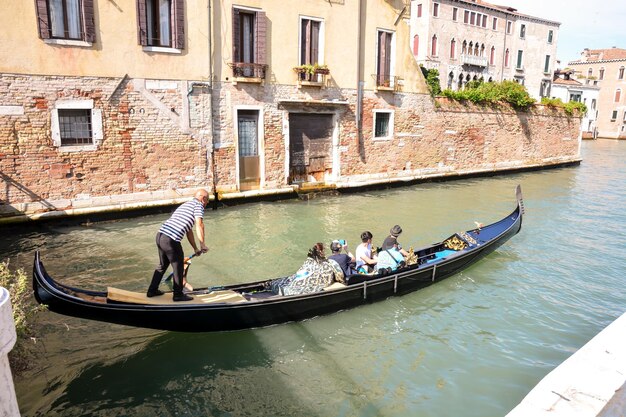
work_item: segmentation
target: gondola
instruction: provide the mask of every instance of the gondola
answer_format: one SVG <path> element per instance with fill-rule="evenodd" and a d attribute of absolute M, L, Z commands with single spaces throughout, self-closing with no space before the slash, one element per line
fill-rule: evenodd
<path fill-rule="evenodd" d="M 516 190 L 517 206 L 513 212 L 495 223 L 452 235 L 443 241 L 414 251 L 416 262 L 392 272 L 386 271 L 376 275 L 357 274 L 346 277 L 346 284 L 335 283 L 322 291 L 303 295 L 279 296 L 264 290 L 265 281 L 193 290 L 193 301 L 173 303 L 171 293 L 158 297 L 148 298 L 143 294 L 112 288 L 102 291 L 93 291 L 69 287 L 54 280 L 45 270 L 38 250 L 35 255 L 33 273 L 33 284 L 34 296 L 39 303 L 46 305 L 50 311 L 65 315 L 125 325 L 171 331 L 198 332 L 227 331 L 261 327 L 302 320 L 332 313 L 383 300 L 389 297 L 407 294 L 428 286 L 461 271 L 496 249 L 520 231 L 524 210 L 520 185 Z"/>

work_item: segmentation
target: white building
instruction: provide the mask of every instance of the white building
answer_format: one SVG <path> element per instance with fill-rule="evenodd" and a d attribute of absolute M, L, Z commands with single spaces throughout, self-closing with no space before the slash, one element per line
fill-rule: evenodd
<path fill-rule="evenodd" d="M 537 99 L 548 95 L 552 79 L 552 72 L 555 65 L 559 23 L 541 18 L 525 15 L 510 7 L 491 4 L 480 0 L 411 0 L 411 32 L 413 53 L 417 61 L 428 69 L 439 69 L 441 88 L 460 89 L 470 80 L 496 81 L 513 80 L 525 85 L 531 96 Z"/>
<path fill-rule="evenodd" d="M 600 87 L 591 83 L 582 83 L 573 78 L 574 70 L 564 71 L 557 70 L 554 74 L 554 77 L 550 94 L 552 98 L 558 98 L 565 103 L 572 101 L 581 102 L 587 106 L 587 112 L 584 116 L 581 122 L 581 127 L 583 138 L 594 139 L 597 137 L 598 100 L 599 100 Z"/>

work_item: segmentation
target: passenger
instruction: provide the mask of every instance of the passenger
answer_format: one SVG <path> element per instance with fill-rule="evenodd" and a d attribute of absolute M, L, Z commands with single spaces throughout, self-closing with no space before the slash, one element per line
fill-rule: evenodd
<path fill-rule="evenodd" d="M 370 231 L 366 231 L 361 234 L 362 243 L 357 246 L 356 251 L 356 265 L 355 267 L 358 273 L 372 273 L 377 262 L 376 258 L 372 256 L 372 240 L 373 236 Z"/>
<path fill-rule="evenodd" d="M 271 292 L 280 295 L 292 295 L 312 293 L 320 291 L 334 282 L 336 278 L 344 279 L 340 270 L 336 272 L 331 263 L 325 258 L 324 251 L 324 247 L 322 243 L 317 243 L 309 250 L 307 258 L 296 274 L 290 276 L 269 281 L 266 285 Z"/>
<path fill-rule="evenodd" d="M 354 266 L 356 260 L 353 254 L 349 251 L 346 243 L 341 241 L 336 241 L 336 240 L 331 243 L 330 247 L 333 254 L 327 258 L 337 263 L 343 272 L 344 276 L 353 275 L 355 272 L 352 267 Z M 342 249 L 347 253 L 341 253 Z"/>
<path fill-rule="evenodd" d="M 402 228 L 398 225 L 396 225 L 391 228 L 389 236 L 385 239 L 383 243 L 381 252 L 387 249 L 396 248 L 401 254 L 405 259 L 409 254 L 402 247 L 397 240 L 398 236 L 402 233 Z M 380 253 L 379 256 L 380 258 Z"/>
<path fill-rule="evenodd" d="M 398 267 L 403 267 L 405 264 L 404 258 L 398 249 L 391 247 L 393 248 L 382 250 L 378 253 L 377 272 L 379 273 L 395 271 Z"/>

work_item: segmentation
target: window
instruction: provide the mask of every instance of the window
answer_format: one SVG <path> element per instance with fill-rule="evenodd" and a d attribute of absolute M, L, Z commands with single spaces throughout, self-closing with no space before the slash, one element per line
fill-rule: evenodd
<path fill-rule="evenodd" d="M 102 139 L 102 118 L 101 109 L 93 109 L 93 100 L 60 100 L 55 103 L 55 107 L 52 111 L 51 118 L 51 132 L 54 145 L 61 148 L 65 151 L 95 150 Z"/>
<path fill-rule="evenodd" d="M 419 49 L 419 36 L 416 34 L 413 39 L 413 53 L 416 57 L 418 55 Z"/>
<path fill-rule="evenodd" d="M 482 15 L 482 27 L 485 28 L 487 27 L 487 17 L 486 15 Z"/>
<path fill-rule="evenodd" d="M 517 58 L 516 69 L 523 69 L 523 52 L 522 50 L 518 50 Z"/>
<path fill-rule="evenodd" d="M 433 3 L 433 15 L 434 17 L 438 17 L 439 13 L 439 3 Z"/>
<path fill-rule="evenodd" d="M 374 139 L 392 139 L 393 121 L 393 113 L 389 111 L 381 110 L 374 110 Z"/>
<path fill-rule="evenodd" d="M 551 85 L 550 80 L 542 80 L 540 87 L 540 97 L 549 97 L 550 95 L 550 89 Z"/>
<path fill-rule="evenodd" d="M 437 56 L 437 37 L 435 34 L 432 38 L 431 45 L 431 56 Z"/>
<path fill-rule="evenodd" d="M 492 20 L 492 28 L 493 30 L 497 30 L 497 25 L 498 19 L 495 17 L 493 17 Z"/>
<path fill-rule="evenodd" d="M 587 74 L 587 76 L 588 78 L 593 76 L 593 69 L 591 68 L 589 68 Z"/>
<path fill-rule="evenodd" d="M 452 19 L 453 21 L 457 21 L 458 13 L 458 8 L 454 7 L 453 10 L 453 15 Z"/>
<path fill-rule="evenodd" d="M 418 18 L 422 16 L 422 4 L 418 4 L 417 7 L 417 16 Z"/>
<path fill-rule="evenodd" d="M 507 21 L 506 29 L 507 27 L 506 32 L 507 34 L 511 34 L 512 32 L 512 23 L 511 21 Z"/>
<path fill-rule="evenodd" d="M 95 30 L 94 7 L 93 0 L 35 0 L 38 27 L 40 38 L 55 43 L 54 40 L 87 42 L 91 43 L 95 42 Z"/>
<path fill-rule="evenodd" d="M 183 49 L 185 40 L 184 27 L 184 0 L 137 0 L 137 7 L 138 31 L 138 38 L 139 44 L 145 47 L 158 47 Z"/>
<path fill-rule="evenodd" d="M 544 69 L 544 73 L 549 73 L 550 71 L 550 55 L 546 55 L 545 60 Z"/>
<path fill-rule="evenodd" d="M 266 17 L 265 12 L 256 10 L 233 8 L 233 23 L 232 27 L 233 35 L 233 75 L 237 77 L 265 78 L 266 40 Z M 309 55 L 313 47 L 311 43 L 303 45 L 301 51 L 309 46 Z M 300 23 L 304 26 L 306 18 Z"/>
<path fill-rule="evenodd" d="M 450 59 L 455 59 L 456 51 L 456 41 L 453 39 L 452 38 L 450 45 Z"/>
<path fill-rule="evenodd" d="M 550 45 L 553 41 L 553 30 L 549 30 L 548 32 L 548 36 L 547 41 Z"/>
<path fill-rule="evenodd" d="M 623 66 L 619 68 L 618 73 L 618 80 L 622 80 L 624 79 L 624 75 L 625 67 Z"/>
<path fill-rule="evenodd" d="M 526 26 L 525 24 L 521 24 L 520 29 L 520 37 L 521 39 L 525 39 L 526 31 Z"/>
<path fill-rule="evenodd" d="M 618 88 L 615 92 L 614 101 L 617 103 L 619 103 L 621 98 L 621 89 Z"/>
<path fill-rule="evenodd" d="M 476 19 L 476 14 L 475 12 L 471 12 L 470 15 L 470 23 L 471 25 L 475 25 Z"/>
<path fill-rule="evenodd" d="M 377 75 L 376 84 L 377 86 L 388 87 L 392 87 L 392 71 L 393 73 L 392 61 L 394 33 L 386 31 L 378 30 L 377 55 Z"/>
<path fill-rule="evenodd" d="M 505 54 L 505 67 L 509 68 L 509 64 L 510 56 L 509 49 L 506 49 Z"/>
<path fill-rule="evenodd" d="M 302 18 L 300 28 L 300 65 L 313 65 L 317 63 L 323 63 L 322 54 L 321 35 L 323 22 L 319 20 L 315 20 L 307 18 Z"/>
<path fill-rule="evenodd" d="M 467 10 L 465 10 L 464 13 L 464 23 L 467 24 L 469 23 L 469 18 L 470 12 Z"/>
<path fill-rule="evenodd" d="M 600 68 L 599 73 L 599 80 L 603 80 L 604 76 L 604 70 L 605 72 L 604 68 Z"/>
<path fill-rule="evenodd" d="M 591 110 L 595 110 L 596 108 L 596 99 L 592 99 L 591 104 Z"/>
<path fill-rule="evenodd" d="M 619 111 L 616 110 L 612 111 L 611 121 L 613 122 L 614 121 L 617 119 L 618 112 Z"/>
<path fill-rule="evenodd" d="M 495 66 L 495 47 L 492 46 L 490 51 L 490 55 L 489 64 L 493 66 L 494 64 Z"/>
<path fill-rule="evenodd" d="M 572 91 L 571 93 L 570 91 L 569 100 L 571 102 L 581 102 L 582 96 L 582 92 L 580 91 Z"/>

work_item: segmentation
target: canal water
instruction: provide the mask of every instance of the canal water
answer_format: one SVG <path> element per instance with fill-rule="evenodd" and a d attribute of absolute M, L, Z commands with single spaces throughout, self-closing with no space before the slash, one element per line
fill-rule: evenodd
<path fill-rule="evenodd" d="M 290 274 L 300 266 L 313 242 L 344 238 L 353 250 L 361 231 L 370 230 L 379 246 L 393 224 L 403 226 L 402 244 L 417 247 L 438 241 L 452 233 L 473 228 L 475 222 L 490 223 L 513 211 L 515 185 L 522 184 L 526 209 L 522 231 L 501 248 L 463 272 L 416 293 L 324 317 L 262 329 L 212 334 L 189 334 L 146 330 L 73 318 L 45 312 L 38 317 L 37 355 L 30 372 L 16 380 L 18 399 L 23 416 L 451 416 L 478 417 L 503 416 L 514 407 L 539 380 L 626 310 L 623 272 L 626 268 L 626 236 L 623 218 L 626 202 L 626 142 L 599 141 L 583 143 L 583 164 L 574 167 L 487 178 L 415 185 L 410 187 L 301 201 L 258 203 L 207 212 L 206 223 L 210 253 L 193 260 L 189 280 L 196 287 L 256 280 Z M 153 215 L 127 220 L 68 227 L 49 225 L 40 230 L 1 236 L 1 256 L 30 271 L 34 251 L 39 249 L 49 273 L 66 284 L 96 289 L 110 286 L 145 291 L 157 259 L 153 236 L 166 215 Z"/>

